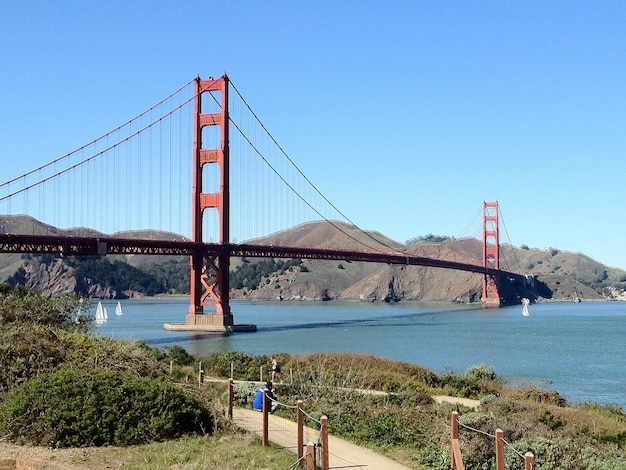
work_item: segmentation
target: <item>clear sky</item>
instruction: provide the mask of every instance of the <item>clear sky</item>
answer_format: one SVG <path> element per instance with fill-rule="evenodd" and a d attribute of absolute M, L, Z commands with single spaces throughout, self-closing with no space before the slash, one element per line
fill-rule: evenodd
<path fill-rule="evenodd" d="M 205 78 L 226 73 L 287 153 L 333 204 L 362 228 L 379 231 L 400 242 L 426 234 L 460 236 L 485 201 L 498 200 L 506 228 L 500 241 L 542 249 L 553 248 L 584 253 L 607 265 L 626 269 L 624 198 L 626 183 L 626 5 L 625 1 L 285 1 L 48 1 L 8 0 L 0 8 L 0 163 L 3 182 L 80 146 L 133 117 L 198 75 Z"/>

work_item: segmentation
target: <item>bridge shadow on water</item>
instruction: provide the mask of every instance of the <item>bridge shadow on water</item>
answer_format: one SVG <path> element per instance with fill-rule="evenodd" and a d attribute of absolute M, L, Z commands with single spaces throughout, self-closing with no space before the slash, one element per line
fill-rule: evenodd
<path fill-rule="evenodd" d="M 451 312 L 445 309 L 443 310 L 437 310 L 413 312 L 401 314 L 369 316 L 369 317 L 331 321 L 310 322 L 266 327 L 258 326 L 256 334 L 266 332 L 273 332 L 320 329 L 341 327 L 352 325 L 360 325 L 366 328 L 379 328 L 381 322 L 386 323 L 385 327 L 391 322 L 395 322 L 393 326 L 400 327 L 407 327 L 414 326 L 414 323 L 406 320 L 413 319 L 419 317 L 430 317 L 428 322 L 420 323 L 425 327 L 438 325 L 442 324 L 436 318 L 438 314 Z M 179 335 L 162 337 L 143 340 L 146 344 L 155 346 L 163 344 L 170 344 L 223 338 L 233 333 L 204 333 L 198 334 L 190 333 L 185 335 Z M 476 307 L 472 308 L 462 308 L 453 310 L 455 313 L 469 311 L 476 311 Z M 240 334 L 255 334 L 253 333 L 237 333 Z"/>
<path fill-rule="evenodd" d="M 266 332 L 287 331 L 314 329 L 329 328 L 345 326 L 358 324 L 367 327 L 377 327 L 379 322 L 388 322 L 392 320 L 403 319 L 420 316 L 420 317 L 434 315 L 434 311 L 433 313 L 416 313 L 387 316 L 380 316 L 355 319 L 348 319 L 336 321 L 331 321 L 304 323 L 269 327 L 257 327 L 258 331 Z"/>
<path fill-rule="evenodd" d="M 257 327 L 257 331 L 273 332 L 280 331 L 287 331 L 338 327 L 358 324 L 367 327 L 379 327 L 381 322 L 388 323 L 395 320 L 406 320 L 419 317 L 430 317 L 434 319 L 438 314 L 451 312 L 449 310 L 434 310 L 430 311 L 411 312 L 402 314 L 369 316 L 362 318 L 350 319 L 346 319 L 335 321 L 313 322 L 287 325 L 266 327 Z M 414 326 L 413 322 L 396 322 L 394 326 Z M 440 322 L 432 320 L 427 323 L 422 323 L 423 326 L 430 326 L 442 324 Z M 475 310 L 475 308 L 464 308 L 460 309 L 455 309 L 454 312 L 459 312 Z"/>
<path fill-rule="evenodd" d="M 213 339 L 221 338 L 225 337 L 229 335 L 229 333 L 205 333 L 201 334 L 194 334 L 169 336 L 149 339 L 142 340 L 148 345 L 151 346 L 156 346 L 166 344 L 179 343 L 183 343 L 191 341 L 195 341 Z"/>

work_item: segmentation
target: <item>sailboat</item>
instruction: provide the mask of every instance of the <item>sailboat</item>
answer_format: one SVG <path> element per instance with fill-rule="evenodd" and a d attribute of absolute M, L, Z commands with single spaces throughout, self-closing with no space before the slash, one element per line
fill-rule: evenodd
<path fill-rule="evenodd" d="M 123 314 L 123 312 L 122 307 L 120 302 L 118 300 L 115 310 L 115 314 L 118 315 L 118 316 Z"/>
<path fill-rule="evenodd" d="M 97 323 L 101 323 L 107 320 L 108 318 L 106 307 L 103 307 L 100 301 L 99 301 L 97 306 L 96 311 L 95 319 Z"/>
<path fill-rule="evenodd" d="M 522 315 L 526 317 L 530 315 L 528 308 L 529 303 L 530 305 L 530 300 L 527 298 L 523 298 L 522 301 L 523 308 L 522 309 Z"/>

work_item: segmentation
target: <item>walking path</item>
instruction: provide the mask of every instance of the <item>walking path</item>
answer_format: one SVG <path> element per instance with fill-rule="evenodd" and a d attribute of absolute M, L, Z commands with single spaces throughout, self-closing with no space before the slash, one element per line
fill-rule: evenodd
<path fill-rule="evenodd" d="M 329 465 L 331 469 L 335 469 L 376 470 L 409 470 L 409 468 L 366 448 L 361 447 L 333 436 L 328 435 Z M 297 455 L 297 423 L 274 415 L 269 415 L 269 428 L 268 437 L 270 441 L 292 452 Z M 243 429 L 262 435 L 262 413 L 249 409 L 233 408 L 233 423 Z M 305 446 L 307 441 L 316 441 L 319 432 L 311 428 L 305 428 Z"/>

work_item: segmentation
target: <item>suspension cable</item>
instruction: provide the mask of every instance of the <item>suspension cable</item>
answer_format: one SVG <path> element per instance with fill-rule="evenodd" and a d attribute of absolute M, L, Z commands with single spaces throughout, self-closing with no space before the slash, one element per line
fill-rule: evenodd
<path fill-rule="evenodd" d="M 403 252 L 379 240 L 369 233 L 363 230 L 341 211 L 324 195 L 320 191 L 299 168 L 280 145 L 255 113 L 234 84 L 230 81 L 231 85 L 239 97 L 274 144 L 278 148 L 282 154 L 305 180 L 323 200 L 347 221 L 356 228 L 363 234 L 377 243 L 397 253 L 405 254 Z M 242 131 L 237 124 L 231 120 L 244 139 L 253 147 L 256 152 L 285 184 L 308 206 L 324 220 L 329 223 L 335 228 L 359 244 L 363 245 L 376 251 L 384 252 L 378 248 L 369 245 L 357 239 L 339 227 L 328 219 L 315 208 L 281 176 L 278 172 L 267 160 Z"/>
<path fill-rule="evenodd" d="M 106 138 L 112 134 L 125 127 L 149 113 L 155 108 L 159 106 L 180 92 L 192 83 L 196 79 L 192 79 L 171 94 L 154 105 L 147 110 L 143 112 L 119 126 L 103 135 L 80 147 L 56 159 L 30 171 L 24 174 L 14 178 L 4 183 L 0 184 L 0 188 L 11 184 L 18 180 L 26 177 L 54 165 L 70 156 L 83 150 L 91 145 L 94 145 L 98 142 Z"/>
<path fill-rule="evenodd" d="M 191 97 L 189 99 L 159 118 L 141 128 L 134 133 L 98 152 L 96 152 L 90 156 L 70 166 L 36 182 L 21 188 L 9 194 L 0 197 L 0 202 L 15 196 L 54 179 L 86 164 L 92 161 L 106 153 L 133 139 L 148 129 L 150 129 L 154 126 L 170 116 L 185 106 L 195 98 Z M 28 173 L 3 184 L 0 187 L 7 185 L 35 172 L 50 166 L 51 162 L 35 170 L 33 170 Z M 57 162 L 77 151 L 55 160 Z M 93 144 L 94 146 L 97 141 L 93 141 L 89 145 Z M 88 146 L 86 145 L 77 150 L 81 150 Z"/>
<path fill-rule="evenodd" d="M 513 248 L 513 245 L 510 239 L 510 238 L 504 219 L 501 209 L 498 206 L 498 208 L 500 212 L 500 218 L 504 227 L 507 238 L 509 245 L 511 248 L 512 254 L 515 261 L 520 272 L 523 272 L 521 265 L 518 258 L 517 257 Z"/>

